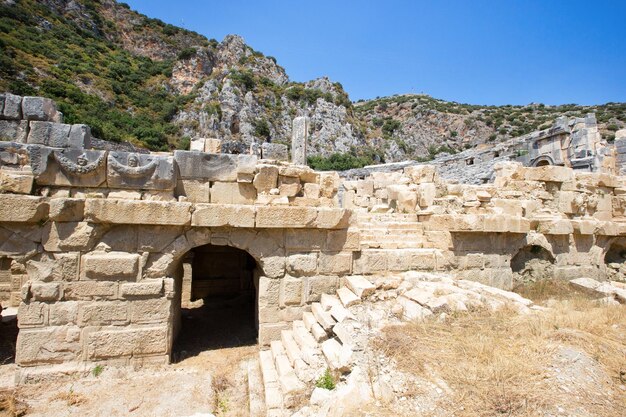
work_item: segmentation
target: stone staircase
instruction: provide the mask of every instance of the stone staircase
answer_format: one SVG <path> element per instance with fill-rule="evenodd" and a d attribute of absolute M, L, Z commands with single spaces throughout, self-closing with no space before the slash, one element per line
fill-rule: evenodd
<path fill-rule="evenodd" d="M 270 348 L 259 352 L 259 360 L 250 362 L 248 369 L 250 404 L 250 413 L 252 417 L 262 416 L 275 417 L 291 415 L 293 409 L 308 402 L 309 397 L 317 379 L 328 369 L 336 373 L 346 373 L 351 370 L 353 350 L 349 333 L 344 324 L 356 319 L 347 308 L 375 291 L 375 286 L 361 276 L 347 276 L 345 282 L 346 286 L 338 289 L 335 295 L 322 294 L 320 302 L 312 303 L 310 312 L 305 312 L 301 320 L 294 321 L 291 329 L 282 331 L 280 340 L 271 342 Z M 257 392 L 262 385 L 262 393 Z M 260 367 L 260 380 L 258 373 Z"/>
<path fill-rule="evenodd" d="M 374 248 L 385 249 L 414 248 L 421 248 L 424 243 L 424 225 L 418 221 L 416 214 L 382 213 L 371 213 L 359 213 L 357 217 L 357 223 L 361 233 L 361 245 L 362 249 Z"/>

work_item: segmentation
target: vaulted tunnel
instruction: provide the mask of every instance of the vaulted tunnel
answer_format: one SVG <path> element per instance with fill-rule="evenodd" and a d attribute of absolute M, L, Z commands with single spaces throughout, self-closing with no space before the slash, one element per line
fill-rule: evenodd
<path fill-rule="evenodd" d="M 257 288 L 259 272 L 256 260 L 245 251 L 229 246 L 218 246 L 209 244 L 192 249 L 183 260 L 183 276 L 179 292 L 181 296 L 179 314 L 173 315 L 180 322 L 173 348 L 172 360 L 176 362 L 208 350 L 241 346 L 254 345 L 257 341 L 258 326 L 257 311 Z"/>

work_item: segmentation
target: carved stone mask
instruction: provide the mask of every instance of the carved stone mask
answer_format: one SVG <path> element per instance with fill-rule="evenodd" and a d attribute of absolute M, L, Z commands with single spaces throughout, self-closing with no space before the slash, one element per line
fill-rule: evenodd
<path fill-rule="evenodd" d="M 77 165 L 82 166 L 86 166 L 88 163 L 89 162 L 86 156 L 86 154 L 81 154 L 77 159 Z"/>
<path fill-rule="evenodd" d="M 128 158 L 128 166 L 131 167 L 136 167 L 139 165 L 139 161 L 137 156 L 135 155 L 130 155 Z"/>

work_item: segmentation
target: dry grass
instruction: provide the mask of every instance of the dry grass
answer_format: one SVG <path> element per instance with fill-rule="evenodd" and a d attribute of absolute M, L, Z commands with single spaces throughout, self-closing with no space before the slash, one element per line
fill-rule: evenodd
<path fill-rule="evenodd" d="M 558 301 L 549 312 L 520 316 L 509 310 L 494 312 L 482 311 L 453 315 L 445 322 L 434 321 L 387 327 L 375 345 L 377 349 L 394 358 L 401 370 L 435 380 L 441 377 L 455 393 L 443 406 L 451 415 L 466 416 L 536 416 L 555 411 L 558 406 L 576 401 L 591 415 L 614 416 L 620 415 L 626 407 L 626 395 L 619 386 L 623 384 L 626 373 L 626 306 L 602 307 L 585 298 L 573 297 L 573 299 Z M 607 386 L 596 386 L 597 392 L 585 392 L 586 398 L 570 398 L 558 389 L 558 385 L 550 375 L 549 369 L 557 353 L 564 345 L 584 351 L 611 377 Z M 539 294 L 547 295 L 556 285 L 543 291 L 535 290 Z"/>
<path fill-rule="evenodd" d="M 0 391 L 0 417 L 20 417 L 26 415 L 28 408 L 26 404 L 17 398 L 14 390 Z"/>
<path fill-rule="evenodd" d="M 50 400 L 53 401 L 58 400 L 67 403 L 68 406 L 75 406 L 80 405 L 87 402 L 87 397 L 82 394 L 76 392 L 72 389 L 68 390 L 70 391 L 64 392 L 60 392 L 53 396 Z"/>
<path fill-rule="evenodd" d="M 585 300 L 589 299 L 589 295 L 573 287 L 565 280 L 545 279 L 530 283 L 520 285 L 513 290 L 515 292 L 526 298 L 533 300 L 535 303 L 540 304 L 550 299 L 561 300 L 583 299 Z"/>

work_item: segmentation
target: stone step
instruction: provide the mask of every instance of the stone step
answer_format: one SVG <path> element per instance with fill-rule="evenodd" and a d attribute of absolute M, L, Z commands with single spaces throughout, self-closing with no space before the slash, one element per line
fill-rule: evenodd
<path fill-rule="evenodd" d="M 265 417 L 267 413 L 265 403 L 265 396 L 264 387 L 259 360 L 255 358 L 248 361 L 247 365 L 249 408 L 249 413 L 250 417 Z"/>
<path fill-rule="evenodd" d="M 347 319 L 356 320 L 356 317 L 340 303 L 333 305 L 329 313 L 335 319 L 337 323 L 340 323 Z"/>
<path fill-rule="evenodd" d="M 298 344 L 300 346 L 301 350 L 306 348 L 315 349 L 318 347 L 318 344 L 313 337 L 307 328 L 302 320 L 295 320 L 292 324 L 293 335 L 294 339 Z"/>
<path fill-rule="evenodd" d="M 317 323 L 317 320 L 313 314 L 314 313 L 308 312 L 304 312 L 303 314 L 303 318 L 302 320 L 305 327 L 308 331 L 311 331 L 311 329 L 314 323 Z"/>
<path fill-rule="evenodd" d="M 346 276 L 345 279 L 346 286 L 358 297 L 361 299 L 374 293 L 376 287 L 370 282 L 362 276 L 353 275 L 351 276 Z"/>
<path fill-rule="evenodd" d="M 341 303 L 339 299 L 336 295 L 332 295 L 324 293 L 321 296 L 320 303 L 324 310 L 325 311 L 330 311 L 332 307 Z"/>
<path fill-rule="evenodd" d="M 343 373 L 350 371 L 352 364 L 352 349 L 346 345 L 341 345 L 336 339 L 329 339 L 321 344 L 323 353 L 330 368 Z"/>
<path fill-rule="evenodd" d="M 345 307 L 349 307 L 356 304 L 360 301 L 360 298 L 355 295 L 349 288 L 345 287 L 342 287 L 337 290 L 337 294 L 341 302 Z"/>
<path fill-rule="evenodd" d="M 265 395 L 265 404 L 268 416 L 272 410 L 274 413 L 279 412 L 283 409 L 283 399 L 282 392 L 280 388 L 278 372 L 277 372 L 273 356 L 270 350 L 259 351 L 259 359 Z"/>
<path fill-rule="evenodd" d="M 302 355 L 299 347 L 293 337 L 293 330 L 283 330 L 281 333 L 281 340 L 286 354 L 289 359 L 291 366 L 295 368 L 297 360 L 302 360 Z"/>
<path fill-rule="evenodd" d="M 312 303 L 312 312 L 320 326 L 328 333 L 332 328 L 335 323 L 335 321 L 328 312 L 324 310 L 324 309 L 320 303 Z"/>
<path fill-rule="evenodd" d="M 302 400 L 306 387 L 304 383 L 299 379 L 294 368 L 291 364 L 287 355 L 279 353 L 281 350 L 277 346 L 273 351 L 278 352 L 274 359 L 278 376 L 278 384 L 282 394 L 284 407 L 290 408 L 296 405 Z M 277 343 L 272 342 L 272 345 L 278 346 L 278 344 L 282 345 L 282 341 Z M 297 366 L 301 366 L 302 361 L 296 361 Z M 284 347 L 282 351 L 284 352 Z"/>
<path fill-rule="evenodd" d="M 316 322 L 312 327 L 311 329 L 311 333 L 315 340 L 319 343 L 320 343 L 328 339 L 328 332 L 325 331 L 320 324 Z"/>

